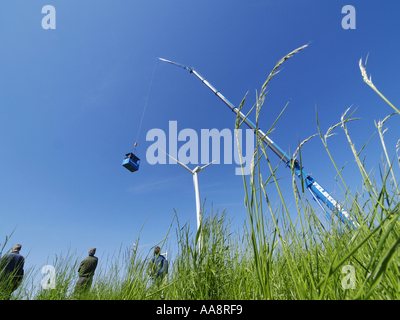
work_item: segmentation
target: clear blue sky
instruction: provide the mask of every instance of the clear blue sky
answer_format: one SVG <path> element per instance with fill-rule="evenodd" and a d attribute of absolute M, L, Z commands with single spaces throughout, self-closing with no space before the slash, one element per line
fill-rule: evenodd
<path fill-rule="evenodd" d="M 145 251 L 162 239 L 169 227 L 176 209 L 181 223 L 189 221 L 193 231 L 196 227 L 195 201 L 192 177 L 178 165 L 150 165 L 146 160 L 146 151 L 153 142 L 145 140 L 148 130 L 159 128 L 168 133 L 168 121 L 177 121 L 178 131 L 189 127 L 199 134 L 201 129 L 234 129 L 235 115 L 193 75 L 182 69 L 157 60 L 161 57 L 194 67 L 233 103 L 238 105 L 248 90 L 249 94 L 244 110 L 248 111 L 254 102 L 255 94 L 279 59 L 291 51 L 305 44 L 310 46 L 284 63 L 281 73 L 272 80 L 260 120 L 261 127 L 267 130 L 290 98 L 291 102 L 270 137 L 285 151 L 294 150 L 298 142 L 317 132 L 315 104 L 323 132 L 336 123 L 348 107 L 358 108 L 354 115 L 362 119 L 348 126 L 356 147 L 360 148 L 376 130 L 374 123 L 392 112 L 391 108 L 363 82 L 357 62 L 369 53 L 368 70 L 374 83 L 394 105 L 400 106 L 398 94 L 400 61 L 398 57 L 400 26 L 398 1 L 246 1 L 242 0 L 162 1 L 25 1 L 0 3 L 0 34 L 2 45 L 0 52 L 0 215 L 0 242 L 17 227 L 8 245 L 22 243 L 22 254 L 30 253 L 26 265 L 38 268 L 59 254 L 71 249 L 85 256 L 89 248 L 96 246 L 100 257 L 128 247 L 135 241 L 144 222 L 148 219 L 141 233 L 140 244 Z M 199 174 L 201 199 L 207 197 L 206 210 L 226 209 L 239 230 L 246 217 L 242 177 L 234 174 L 237 165 L 220 164 L 211 166 Z M 336 172 L 318 137 L 305 144 L 302 152 L 304 168 L 336 198 L 342 196 L 335 180 Z M 336 129 L 337 135 L 329 140 L 330 151 L 340 167 L 347 163 L 343 174 L 354 193 L 361 181 L 343 131 Z M 142 160 L 139 172 L 131 173 L 121 165 L 124 154 L 133 149 L 155 66 L 155 72 L 136 150 Z M 377 133 L 365 152 L 368 170 L 378 170 L 382 150 Z M 395 157 L 395 147 L 399 138 L 398 117 L 392 117 L 387 123 L 386 141 L 390 156 Z M 343 30 L 342 25 L 342 6 L 352 4 L 356 10 L 356 30 Z M 51 4 L 56 10 L 56 30 L 43 30 L 41 7 Z M 293 201 L 289 171 L 282 166 L 278 172 L 289 203 Z M 276 188 L 271 185 L 267 190 L 274 200 Z M 177 253 L 172 239 L 169 250 Z"/>

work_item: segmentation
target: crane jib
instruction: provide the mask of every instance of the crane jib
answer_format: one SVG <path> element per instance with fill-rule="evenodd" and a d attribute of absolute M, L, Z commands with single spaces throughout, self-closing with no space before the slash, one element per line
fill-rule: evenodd
<path fill-rule="evenodd" d="M 296 175 L 303 181 L 313 197 L 327 214 L 329 219 L 330 215 L 323 206 L 327 207 L 335 214 L 336 214 L 341 221 L 348 226 L 357 229 L 358 224 L 352 220 L 347 212 L 343 210 L 341 206 L 307 173 L 300 166 L 298 160 L 291 160 L 281 148 L 275 143 L 263 132 L 241 112 L 227 99 L 205 79 L 193 68 L 164 59 L 158 58 L 161 60 L 181 67 L 196 75 L 199 79 L 223 101 L 229 108 L 245 122 L 274 153 L 289 167 L 293 166 Z"/>
<path fill-rule="evenodd" d="M 263 141 L 267 146 L 271 148 L 273 152 L 287 164 L 291 161 L 289 158 L 281 148 L 277 145 L 264 133 L 259 129 L 257 131 L 257 127 L 241 112 L 237 108 L 205 79 L 194 69 L 192 67 L 190 72 L 194 74 L 211 90 L 224 102 L 227 106 L 245 122 Z"/>

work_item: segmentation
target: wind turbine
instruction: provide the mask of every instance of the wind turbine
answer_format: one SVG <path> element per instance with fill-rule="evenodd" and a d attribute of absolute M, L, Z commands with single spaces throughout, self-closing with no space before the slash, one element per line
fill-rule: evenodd
<path fill-rule="evenodd" d="M 199 230 L 200 224 L 201 207 L 200 198 L 199 188 L 198 177 L 198 173 L 216 161 L 217 160 L 214 160 L 206 165 L 202 167 L 198 166 L 192 170 L 184 164 L 171 156 L 161 149 L 160 150 L 187 170 L 193 175 L 193 181 L 195 190 L 196 206 L 197 226 L 197 230 Z M 200 234 L 199 241 L 199 249 L 201 249 L 201 236 Z"/>

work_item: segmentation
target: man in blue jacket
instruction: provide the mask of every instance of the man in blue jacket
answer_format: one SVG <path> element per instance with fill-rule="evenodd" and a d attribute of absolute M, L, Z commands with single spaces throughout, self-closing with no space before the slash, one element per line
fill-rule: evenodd
<path fill-rule="evenodd" d="M 154 252 L 154 256 L 152 257 L 147 270 L 150 275 L 154 281 L 155 283 L 160 284 L 160 283 L 165 275 L 168 271 L 168 262 L 164 256 L 160 254 L 160 247 L 156 246 Z"/>
<path fill-rule="evenodd" d="M 19 253 L 22 247 L 19 243 L 12 248 L 11 252 L 2 257 L 0 261 L 0 282 L 1 292 L 3 295 L 3 299 L 10 299 L 12 294 L 18 287 L 21 283 L 24 275 L 24 266 L 25 258 Z"/>

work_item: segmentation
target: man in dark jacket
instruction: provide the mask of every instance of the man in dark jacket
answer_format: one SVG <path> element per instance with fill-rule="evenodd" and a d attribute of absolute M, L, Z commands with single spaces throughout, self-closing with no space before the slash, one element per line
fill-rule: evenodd
<path fill-rule="evenodd" d="M 22 247 L 19 243 L 12 248 L 10 253 L 6 254 L 0 261 L 0 283 L 1 291 L 3 295 L 3 299 L 10 299 L 12 294 L 18 287 L 21 283 L 24 275 L 24 266 L 25 258 L 21 255 L 19 253 Z"/>
<path fill-rule="evenodd" d="M 76 284 L 75 291 L 76 292 L 84 292 L 90 289 L 92 282 L 94 273 L 98 263 L 98 258 L 94 256 L 94 255 L 96 251 L 96 247 L 92 248 L 88 251 L 89 255 L 89 256 L 82 260 L 82 261 L 78 269 L 79 277 L 79 278 Z"/>

